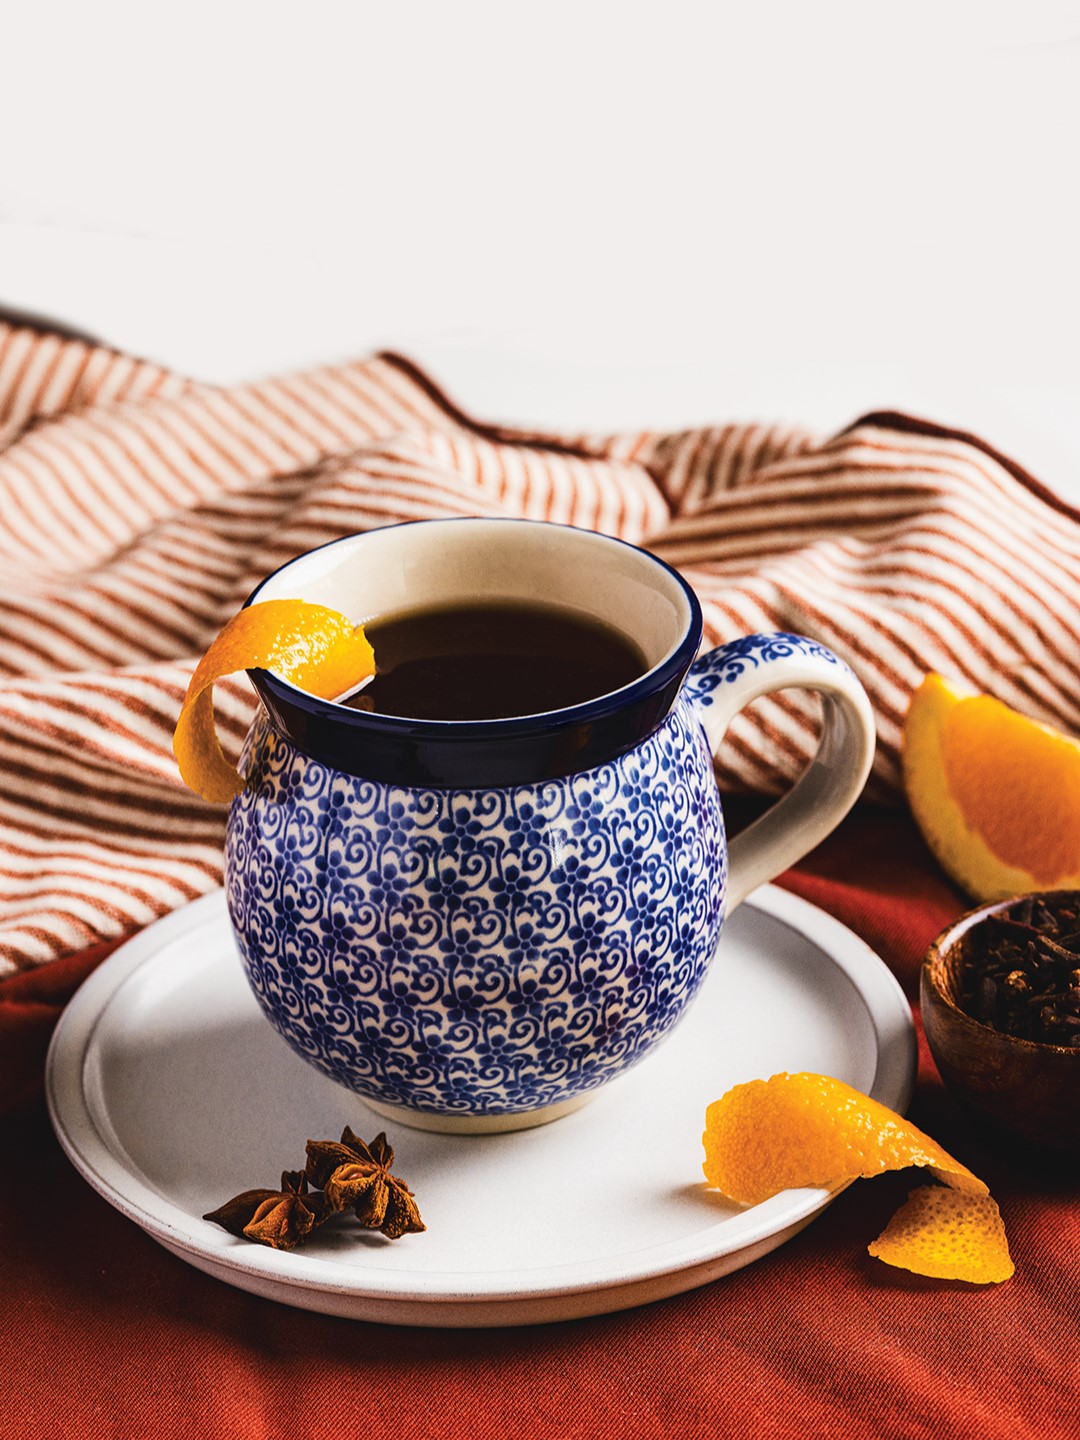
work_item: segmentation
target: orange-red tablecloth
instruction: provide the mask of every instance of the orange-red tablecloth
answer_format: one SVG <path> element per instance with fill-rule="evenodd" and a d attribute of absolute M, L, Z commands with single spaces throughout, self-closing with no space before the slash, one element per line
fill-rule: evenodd
<path fill-rule="evenodd" d="M 410 1330 L 321 1317 L 264 1301 L 208 1278 L 167 1253 L 98 1197 L 69 1166 L 31 1093 L 39 1080 L 43 1040 L 66 994 L 101 956 L 101 950 L 0 984 L 0 1092 L 22 1098 L 4 1124 L 6 1181 L 0 1193 L 4 1383 L 0 1397 L 0 1433 L 14 1437 L 168 1436 L 283 1437 L 391 1436 L 406 1440 L 570 1440 L 574 1437 L 877 1437 L 943 1440 L 1075 1436 L 1080 1408 L 1080 1212 L 1078 1180 L 1010 1156 L 974 1130 L 944 1090 L 923 1047 L 912 1117 L 987 1181 L 1003 1212 L 1017 1269 L 1014 1280 L 988 1288 L 920 1279 L 871 1260 L 865 1250 L 916 1181 L 904 1173 L 856 1184 L 793 1241 L 755 1265 L 690 1294 L 614 1316 L 505 1331 Z M 938 875 L 906 817 L 866 806 L 783 882 L 843 920 L 873 944 L 913 996 L 925 944 L 964 904 Z"/>

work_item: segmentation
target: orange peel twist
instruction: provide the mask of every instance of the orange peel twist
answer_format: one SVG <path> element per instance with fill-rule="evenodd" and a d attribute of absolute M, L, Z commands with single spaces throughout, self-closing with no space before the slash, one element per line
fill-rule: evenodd
<path fill-rule="evenodd" d="M 707 1108 L 704 1173 L 709 1184 L 740 1204 L 755 1205 L 786 1189 L 812 1186 L 835 1189 L 853 1180 L 913 1166 L 924 1167 L 947 1188 L 928 1187 L 915 1191 L 869 1251 L 884 1262 L 925 1275 L 983 1284 L 1005 1281 L 1014 1271 L 1000 1214 L 984 1182 L 903 1117 L 834 1078 L 805 1072 L 779 1075 L 735 1086 Z"/>
<path fill-rule="evenodd" d="M 337 610 L 303 601 L 287 599 L 258 602 L 240 611 L 223 628 L 200 661 L 190 681 L 173 737 L 173 748 L 184 783 L 204 799 L 218 803 L 228 802 L 243 790 L 244 778 L 225 760 L 215 727 L 212 692 L 215 681 L 238 671 L 257 668 L 271 670 L 299 688 L 327 700 L 351 690 L 375 671 L 373 651 L 362 630 Z"/>

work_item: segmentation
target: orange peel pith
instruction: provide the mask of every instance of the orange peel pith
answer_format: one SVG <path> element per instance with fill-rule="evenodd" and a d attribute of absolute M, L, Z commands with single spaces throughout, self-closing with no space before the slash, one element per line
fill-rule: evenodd
<path fill-rule="evenodd" d="M 904 724 L 904 785 L 911 810 L 932 852 L 948 875 L 977 901 L 1042 889 L 1080 888 L 1080 742 L 952 679 L 930 673 L 914 693 Z"/>
<path fill-rule="evenodd" d="M 272 600 L 245 607 L 226 624 L 201 659 L 190 682 L 173 736 L 173 748 L 184 782 L 207 801 L 227 802 L 242 791 L 244 780 L 225 758 L 215 729 L 212 696 L 212 685 L 223 676 L 247 669 L 268 669 L 319 698 L 332 699 L 354 688 L 374 672 L 374 655 L 362 629 L 334 609 L 298 600 Z"/>
<path fill-rule="evenodd" d="M 1000 1216 L 991 1224 L 997 1209 L 983 1181 L 902 1116 L 832 1077 L 802 1072 L 736 1085 L 707 1108 L 704 1173 L 709 1184 L 740 1204 L 755 1205 L 786 1189 L 814 1186 L 833 1190 L 853 1180 L 913 1166 L 926 1167 L 948 1190 L 928 1187 L 932 1195 L 948 1193 L 955 1198 L 942 1204 L 923 1202 L 901 1223 L 906 1206 L 870 1251 L 886 1261 L 924 1274 L 986 1282 L 1006 1278 L 1013 1272 Z"/>

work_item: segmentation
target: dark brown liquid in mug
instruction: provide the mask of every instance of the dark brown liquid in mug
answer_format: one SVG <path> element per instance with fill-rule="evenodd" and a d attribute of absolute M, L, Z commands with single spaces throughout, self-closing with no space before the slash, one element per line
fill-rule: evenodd
<path fill-rule="evenodd" d="M 543 713 L 579 704 L 618 689 L 642 675 L 647 668 L 641 652 L 630 640 L 609 626 L 573 610 L 513 601 L 495 601 L 433 608 L 375 618 L 364 627 L 376 657 L 376 676 L 344 703 L 354 708 L 392 716 L 439 720 L 495 719 Z"/>

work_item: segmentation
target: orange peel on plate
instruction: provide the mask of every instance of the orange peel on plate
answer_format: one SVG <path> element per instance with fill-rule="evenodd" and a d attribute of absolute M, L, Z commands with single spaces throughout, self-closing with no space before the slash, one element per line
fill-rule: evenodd
<path fill-rule="evenodd" d="M 326 700 L 346 693 L 375 672 L 373 651 L 362 630 L 338 611 L 298 599 L 260 601 L 243 609 L 226 624 L 201 659 L 190 682 L 173 736 L 173 748 L 184 782 L 207 801 L 227 802 L 243 790 L 244 780 L 226 760 L 216 733 L 212 696 L 213 683 L 225 676 L 245 669 L 270 669 L 297 687 Z"/>
<path fill-rule="evenodd" d="M 733 1087 L 706 1110 L 704 1173 L 709 1184 L 740 1204 L 755 1205 L 786 1189 L 808 1187 L 837 1188 L 853 1180 L 913 1166 L 925 1167 L 949 1189 L 927 1188 L 916 1192 L 869 1251 L 890 1264 L 938 1277 L 989 1283 L 1006 1279 L 1014 1272 L 1000 1215 L 983 1182 L 916 1127 L 891 1110 L 834 1078 L 811 1073 L 780 1073 L 767 1081 L 757 1080 Z"/>

